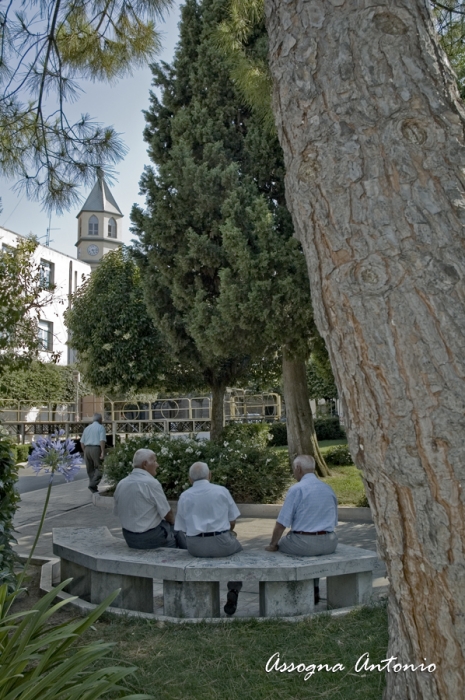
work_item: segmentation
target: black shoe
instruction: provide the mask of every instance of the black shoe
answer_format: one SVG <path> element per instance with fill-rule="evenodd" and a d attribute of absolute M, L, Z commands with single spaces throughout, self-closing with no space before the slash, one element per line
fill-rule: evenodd
<path fill-rule="evenodd" d="M 314 588 L 314 604 L 317 605 L 320 601 L 319 588 L 320 587 L 316 586 Z"/>
<path fill-rule="evenodd" d="M 98 493 L 98 489 L 96 488 L 88 487 L 89 490 L 93 493 Z"/>
<path fill-rule="evenodd" d="M 238 582 L 231 583 L 231 581 L 228 585 L 227 602 L 224 607 L 224 612 L 228 615 L 232 615 L 236 612 L 238 599 L 238 594 L 242 587 L 242 583 Z"/>

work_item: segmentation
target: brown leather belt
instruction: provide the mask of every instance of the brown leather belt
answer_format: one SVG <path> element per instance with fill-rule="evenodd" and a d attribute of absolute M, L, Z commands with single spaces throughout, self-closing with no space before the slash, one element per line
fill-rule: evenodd
<path fill-rule="evenodd" d="M 300 531 L 291 531 L 295 533 L 295 534 L 308 535 L 320 535 L 331 534 L 331 532 L 329 531 L 308 532 Z"/>

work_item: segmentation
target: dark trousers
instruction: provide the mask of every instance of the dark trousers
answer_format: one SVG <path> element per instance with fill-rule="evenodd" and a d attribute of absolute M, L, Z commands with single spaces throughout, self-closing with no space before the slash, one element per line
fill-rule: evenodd
<path fill-rule="evenodd" d="M 122 528 L 123 536 L 129 548 L 140 549 L 155 549 L 163 547 L 186 549 L 185 538 L 184 533 L 174 531 L 173 526 L 163 519 L 158 526 L 142 533 L 136 533 Z"/>
<path fill-rule="evenodd" d="M 89 483 L 88 488 L 94 491 L 97 490 L 99 484 L 102 478 L 102 473 L 101 469 L 102 461 L 100 458 L 101 453 L 101 449 L 100 445 L 87 445 L 84 450 L 84 456 L 87 472 L 89 479 Z"/>

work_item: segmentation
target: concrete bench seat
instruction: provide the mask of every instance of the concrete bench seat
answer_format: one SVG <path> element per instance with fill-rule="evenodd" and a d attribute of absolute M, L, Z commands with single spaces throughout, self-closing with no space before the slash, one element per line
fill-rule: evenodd
<path fill-rule="evenodd" d="M 98 604 L 117 588 L 122 590 L 112 605 L 118 608 L 153 613 L 153 579 L 163 580 L 164 616 L 181 618 L 207 618 L 220 616 L 219 584 L 229 581 L 259 582 L 260 617 L 305 615 L 312 613 L 314 606 L 313 579 L 327 577 L 327 605 L 332 608 L 348 607 L 369 602 L 372 591 L 372 573 L 378 558 L 375 552 L 347 545 L 339 544 L 335 553 L 316 557 L 299 557 L 263 551 L 243 551 L 226 558 L 194 558 L 185 550 L 170 549 L 142 550 L 129 549 L 124 540 L 113 537 L 107 527 L 91 528 L 66 527 L 53 529 L 53 551 L 61 560 L 61 581 L 73 577 L 68 592 Z"/>

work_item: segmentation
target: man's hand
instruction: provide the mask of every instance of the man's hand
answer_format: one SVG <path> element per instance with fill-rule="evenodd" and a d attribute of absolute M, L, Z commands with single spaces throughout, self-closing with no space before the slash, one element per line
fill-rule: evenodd
<path fill-rule="evenodd" d="M 278 551 L 279 548 L 277 544 L 271 544 L 265 547 L 266 552 L 267 551 L 274 552 Z"/>
<path fill-rule="evenodd" d="M 163 519 L 169 523 L 169 524 L 174 525 L 175 521 L 175 518 L 172 509 L 170 509 Z"/>

